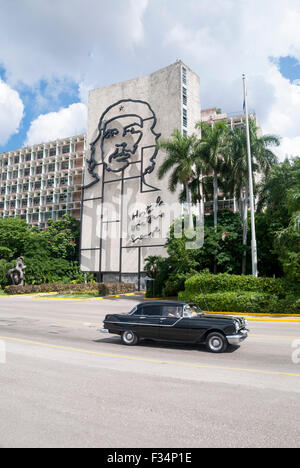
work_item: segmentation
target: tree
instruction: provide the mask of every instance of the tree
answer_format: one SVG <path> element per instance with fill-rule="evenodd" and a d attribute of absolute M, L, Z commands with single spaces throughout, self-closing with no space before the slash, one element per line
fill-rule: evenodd
<path fill-rule="evenodd" d="M 294 175 L 295 185 L 288 189 L 286 193 L 286 207 L 290 216 L 290 221 L 288 227 L 277 232 L 275 242 L 275 246 L 282 264 L 284 272 L 288 279 L 300 283 L 300 168 L 298 168 L 300 158 L 298 158 Z"/>
<path fill-rule="evenodd" d="M 259 212 L 263 212 L 267 220 L 268 231 L 271 235 L 272 239 L 272 243 L 271 247 L 277 255 L 282 266 L 285 275 L 288 279 L 299 283 L 300 277 L 300 191 L 300 156 L 291 161 L 287 160 L 273 168 L 268 179 L 260 187 L 259 193 L 260 197 L 258 208 Z"/>
<path fill-rule="evenodd" d="M 219 189 L 218 184 L 218 174 L 224 161 L 224 156 L 227 143 L 227 139 L 228 129 L 227 124 L 224 120 L 219 122 L 210 124 L 205 122 L 198 122 L 195 127 L 201 129 L 201 138 L 197 146 L 197 156 L 200 165 L 203 160 L 207 168 L 213 172 L 213 188 L 214 196 L 213 194 L 214 206 L 214 226 L 215 232 L 217 232 L 218 214 L 218 193 Z"/>
<path fill-rule="evenodd" d="M 246 265 L 248 221 L 249 185 L 249 177 L 247 151 L 246 129 L 244 124 L 240 127 L 235 127 L 228 132 L 228 145 L 227 170 L 228 180 L 231 185 L 233 196 L 239 199 L 239 206 L 243 221 L 243 243 L 242 274 L 246 274 Z M 274 135 L 269 135 L 259 136 L 258 131 L 259 130 L 254 120 L 250 119 L 249 123 L 250 139 L 250 144 L 252 160 L 252 169 L 254 174 L 268 176 L 272 168 L 277 162 L 277 158 L 273 152 L 267 147 L 272 146 L 278 146 L 280 142 L 278 137 Z"/>
<path fill-rule="evenodd" d="M 196 136 L 183 136 L 179 130 L 174 130 L 169 140 L 160 142 L 156 145 L 159 149 L 163 149 L 166 153 L 166 157 L 158 171 L 158 178 L 161 179 L 164 177 L 171 171 L 169 178 L 168 187 L 173 194 L 175 192 L 179 184 L 183 184 L 186 195 L 186 201 L 188 206 L 189 222 L 189 228 L 193 230 L 192 202 L 190 184 L 193 180 L 195 175 L 194 170 L 194 154 L 197 141 Z"/>

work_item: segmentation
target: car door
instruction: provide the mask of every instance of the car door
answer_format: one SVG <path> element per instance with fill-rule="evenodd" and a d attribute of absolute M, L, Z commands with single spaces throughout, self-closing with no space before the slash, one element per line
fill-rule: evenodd
<path fill-rule="evenodd" d="M 141 307 L 141 314 L 139 318 L 139 330 L 140 336 L 145 338 L 160 339 L 159 332 L 161 324 L 160 320 L 162 317 L 162 307 L 158 305 L 154 304 L 153 305 L 149 305 Z"/>
<path fill-rule="evenodd" d="M 160 320 L 161 325 L 160 330 L 160 339 L 168 341 L 176 341 L 189 342 L 191 341 L 190 326 L 190 319 L 187 317 L 183 317 L 183 307 L 175 305 L 167 305 L 162 307 L 162 316 Z"/>

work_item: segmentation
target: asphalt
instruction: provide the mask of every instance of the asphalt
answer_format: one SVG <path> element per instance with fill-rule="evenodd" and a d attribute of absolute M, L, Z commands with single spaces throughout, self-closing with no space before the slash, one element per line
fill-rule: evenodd
<path fill-rule="evenodd" d="M 0 362 L 2 347 L 6 347 L 6 363 L 0 363 L 1 392 L 0 407 L 0 447 L 140 447 L 181 448 L 204 447 L 300 447 L 300 363 L 293 362 L 292 355 L 300 357 L 300 352 L 293 345 L 300 348 L 300 322 L 249 322 L 250 336 L 240 347 L 220 355 L 209 354 L 204 347 L 199 347 L 146 342 L 134 347 L 124 347 L 117 336 L 100 334 L 98 331 L 107 312 L 128 312 L 141 298 L 135 297 L 94 301 L 70 301 L 39 299 L 28 297 L 0 297 Z"/>

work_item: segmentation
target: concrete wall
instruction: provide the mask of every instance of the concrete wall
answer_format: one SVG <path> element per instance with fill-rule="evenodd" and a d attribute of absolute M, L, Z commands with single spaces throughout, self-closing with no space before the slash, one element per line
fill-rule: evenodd
<path fill-rule="evenodd" d="M 115 279 L 121 278 L 120 273 L 133 275 L 143 271 L 144 259 L 150 255 L 166 255 L 165 244 L 170 224 L 175 217 L 181 216 L 181 208 L 178 204 L 178 193 L 172 194 L 167 190 L 168 177 L 158 181 L 157 171 L 164 159 L 164 153 L 156 150 L 156 142 L 168 139 L 175 128 L 183 130 L 182 121 L 183 116 L 182 93 L 182 62 L 178 62 L 148 76 L 91 91 L 89 97 L 86 165 L 84 175 L 84 184 L 82 213 L 81 268 L 85 271 L 99 271 Z M 196 121 L 200 120 L 200 90 L 199 77 L 186 67 L 188 71 L 188 126 L 189 134 L 193 132 Z M 177 205 L 171 211 L 172 205 Z"/>

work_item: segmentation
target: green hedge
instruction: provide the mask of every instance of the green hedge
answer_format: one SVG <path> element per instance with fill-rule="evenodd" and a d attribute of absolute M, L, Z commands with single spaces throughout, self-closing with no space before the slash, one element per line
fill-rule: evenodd
<path fill-rule="evenodd" d="M 128 283 L 98 283 L 76 284 L 47 283 L 47 284 L 36 285 L 14 286 L 7 286 L 4 291 L 9 294 L 27 294 L 43 292 L 56 292 L 65 293 L 86 291 L 93 291 L 97 288 L 99 295 L 103 296 L 110 295 L 135 292 L 136 289 L 134 284 Z"/>
<path fill-rule="evenodd" d="M 281 279 L 266 278 L 262 277 L 256 278 L 252 276 L 243 276 L 224 274 L 215 275 L 207 273 L 195 275 L 185 281 L 185 291 L 190 293 L 197 294 L 202 291 L 205 293 L 212 293 L 228 291 L 262 292 L 260 293 L 274 294 L 280 298 L 284 298 L 287 290 L 291 287 L 285 280 Z"/>
<path fill-rule="evenodd" d="M 287 314 L 300 313 L 300 300 L 299 285 L 294 285 L 289 283 L 282 279 L 262 278 L 258 278 L 224 274 L 215 275 L 205 273 L 198 274 L 188 279 L 185 283 L 185 291 L 179 293 L 178 298 L 181 300 L 195 302 L 204 310 L 227 312 L 278 313 Z"/>
<path fill-rule="evenodd" d="M 180 300 L 196 302 L 201 309 L 205 310 L 227 312 L 250 312 L 273 313 L 277 306 L 277 298 L 268 294 L 253 292 L 238 292 L 220 292 L 201 295 L 191 295 L 188 293 L 180 293 L 179 298 Z"/>

